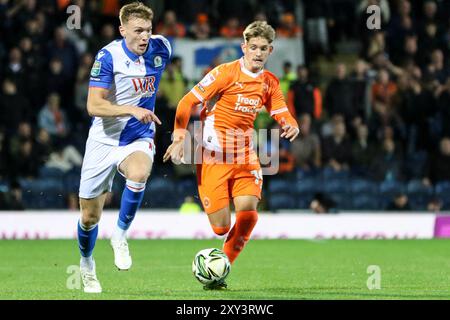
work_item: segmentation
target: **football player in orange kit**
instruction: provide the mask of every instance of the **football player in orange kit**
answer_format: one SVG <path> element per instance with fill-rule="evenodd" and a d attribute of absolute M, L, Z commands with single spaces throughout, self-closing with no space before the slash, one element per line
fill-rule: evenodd
<path fill-rule="evenodd" d="M 266 21 L 256 21 L 247 26 L 243 33 L 244 41 L 241 45 L 244 56 L 237 60 L 217 66 L 210 72 L 180 100 L 177 108 L 174 132 L 174 139 L 163 157 L 164 162 L 170 159 L 177 164 L 183 160 L 185 135 L 192 108 L 200 103 L 204 103 L 202 140 L 203 154 L 202 163 L 197 166 L 197 177 L 199 194 L 205 211 L 208 215 L 209 221 L 214 232 L 219 235 L 227 235 L 223 249 L 232 264 L 249 239 L 258 218 L 257 205 L 261 198 L 262 176 L 260 164 L 252 145 L 253 124 L 258 111 L 265 107 L 272 117 L 282 126 L 282 137 L 293 141 L 299 133 L 298 124 L 289 112 L 276 76 L 263 68 L 273 49 L 272 43 L 275 37 L 275 30 Z M 230 231 L 231 219 L 229 205 L 230 197 L 233 201 L 236 211 L 236 222 Z M 205 289 L 219 289 L 226 288 L 226 284 L 222 282 L 205 287 Z"/>

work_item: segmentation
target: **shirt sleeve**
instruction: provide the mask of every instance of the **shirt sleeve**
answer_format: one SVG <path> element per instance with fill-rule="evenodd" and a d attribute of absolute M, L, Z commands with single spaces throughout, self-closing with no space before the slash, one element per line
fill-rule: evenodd
<path fill-rule="evenodd" d="M 158 45 L 167 53 L 165 53 L 167 60 L 170 60 L 172 57 L 172 47 L 170 41 L 165 37 L 161 35 L 152 35 L 152 40 L 150 41 L 154 41 L 158 42 Z"/>
<path fill-rule="evenodd" d="M 224 65 L 220 65 L 211 71 L 196 85 L 190 91 L 202 102 L 211 98 L 225 89 L 228 84 L 230 78 L 230 74 L 227 69 Z"/>
<path fill-rule="evenodd" d="M 99 87 L 107 89 L 111 88 L 114 79 L 113 66 L 112 56 L 109 51 L 103 49 L 98 52 L 91 70 L 90 77 L 89 87 Z"/>
<path fill-rule="evenodd" d="M 270 86 L 267 99 L 265 104 L 267 109 L 270 114 L 270 116 L 283 126 L 287 123 L 298 128 L 298 125 L 294 117 L 290 113 L 285 100 L 279 84 L 278 82 L 273 81 Z"/>

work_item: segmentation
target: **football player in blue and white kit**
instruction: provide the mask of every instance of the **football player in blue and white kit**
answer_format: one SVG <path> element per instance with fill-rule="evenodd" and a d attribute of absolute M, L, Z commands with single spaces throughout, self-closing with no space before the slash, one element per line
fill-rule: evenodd
<path fill-rule="evenodd" d="M 155 123 L 162 124 L 154 112 L 156 93 L 162 73 L 171 56 L 171 45 L 164 36 L 152 35 L 152 23 L 153 11 L 142 3 L 136 2 L 122 7 L 120 11 L 120 32 L 123 38 L 112 42 L 99 51 L 92 67 L 87 104 L 87 111 L 93 119 L 86 145 L 86 149 L 82 167 L 79 196 L 80 200 L 81 218 L 78 222 L 78 242 L 81 255 L 80 268 L 85 293 L 99 293 L 102 289 L 96 275 L 95 262 L 92 255 L 98 232 L 98 224 L 104 205 L 106 192 L 111 191 L 113 180 L 117 170 L 127 180 L 122 194 L 120 210 L 116 228 L 110 241 L 114 252 L 114 262 L 119 270 L 128 270 L 132 264 L 126 237 L 126 233 L 142 201 L 147 180 L 151 171 L 155 149 L 153 141 L 155 130 Z"/>

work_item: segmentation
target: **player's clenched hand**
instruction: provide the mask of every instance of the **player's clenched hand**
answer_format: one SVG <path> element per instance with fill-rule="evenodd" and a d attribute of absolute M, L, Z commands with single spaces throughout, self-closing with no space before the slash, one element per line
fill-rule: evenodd
<path fill-rule="evenodd" d="M 138 107 L 134 107 L 132 113 L 133 116 L 139 121 L 145 124 L 147 124 L 154 121 L 155 122 L 160 125 L 161 125 L 161 121 L 159 119 L 151 110 L 144 108 Z"/>
<path fill-rule="evenodd" d="M 163 161 L 165 162 L 172 158 L 172 163 L 178 164 L 183 162 L 184 148 L 184 139 L 178 139 L 177 141 L 173 141 L 171 145 L 168 148 L 166 152 L 163 157 Z"/>

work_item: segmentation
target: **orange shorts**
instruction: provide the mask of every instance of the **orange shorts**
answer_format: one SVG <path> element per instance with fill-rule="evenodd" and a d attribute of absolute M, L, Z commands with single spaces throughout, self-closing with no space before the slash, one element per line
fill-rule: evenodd
<path fill-rule="evenodd" d="M 225 207 L 229 206 L 230 199 L 238 196 L 253 195 L 261 199 L 262 182 L 262 176 L 260 164 L 206 164 L 197 164 L 197 179 L 199 195 L 203 205 L 204 209 L 207 214 L 213 213 Z"/>

